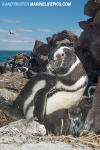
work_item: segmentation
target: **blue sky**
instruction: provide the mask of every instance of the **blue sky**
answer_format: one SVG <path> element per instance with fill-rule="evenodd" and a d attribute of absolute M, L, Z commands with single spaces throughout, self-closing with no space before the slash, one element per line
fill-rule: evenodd
<path fill-rule="evenodd" d="M 71 2 L 71 6 L 69 8 L 68 6 L 64 7 L 28 7 L 22 6 L 21 8 L 20 6 L 14 7 L 2 6 L 3 1 L 4 2 L 21 2 L 21 0 L 5 0 L 7 1 L 1 0 L 0 3 L 0 50 L 32 50 L 36 39 L 46 42 L 46 37 L 50 36 L 65 29 L 69 30 L 79 35 L 81 32 L 81 30 L 78 24 L 79 21 L 85 20 L 88 18 L 84 13 L 84 7 L 85 3 L 89 0 L 49 0 L 47 1 L 60 2 Z M 43 2 L 47 0 L 45 0 L 22 0 L 22 2 Z M 10 30 L 16 34 L 13 35 L 9 34 L 9 30 Z"/>

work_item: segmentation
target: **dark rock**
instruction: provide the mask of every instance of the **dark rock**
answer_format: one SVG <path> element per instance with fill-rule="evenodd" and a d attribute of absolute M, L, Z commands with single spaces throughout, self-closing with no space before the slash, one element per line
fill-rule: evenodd
<path fill-rule="evenodd" d="M 80 29 L 81 27 L 84 31 L 85 30 L 89 24 L 93 22 L 93 18 L 91 18 L 86 21 L 80 21 L 79 23 Z"/>
<path fill-rule="evenodd" d="M 99 39 L 100 37 L 100 22 L 96 23 L 91 22 L 93 23 L 86 23 L 86 21 L 82 24 L 82 23 L 81 21 L 82 26 L 84 23 L 84 27 L 82 28 L 85 28 L 84 32 L 82 32 L 78 40 L 78 46 L 83 49 L 90 49 L 91 43 L 97 39 Z"/>
<path fill-rule="evenodd" d="M 5 73 L 5 63 L 1 62 L 0 63 L 0 74 Z"/>
<path fill-rule="evenodd" d="M 41 71 L 39 70 L 43 71 L 41 67 L 43 66 L 44 69 L 45 67 L 45 65 L 47 60 L 47 56 L 49 52 L 48 44 L 42 43 L 44 42 L 38 41 L 36 39 L 35 45 L 32 52 L 31 57 L 29 61 L 29 64 L 27 65 L 31 66 L 29 68 L 33 70 L 34 67 L 38 67 L 39 69 L 37 70 Z"/>
<path fill-rule="evenodd" d="M 75 42 L 78 38 L 75 34 L 67 30 L 63 30 L 65 31 L 60 32 L 57 34 L 53 35 L 53 41 L 61 41 L 65 39 L 68 39 L 70 41 Z"/>
<path fill-rule="evenodd" d="M 57 33 L 59 34 L 55 34 L 53 35 L 51 40 L 50 43 L 49 42 L 51 48 L 54 48 L 63 43 L 63 45 L 64 43 L 67 47 L 69 43 L 70 46 L 70 44 L 75 42 L 78 38 L 78 36 L 71 32 L 67 30 L 62 30 L 64 31 Z"/>
<path fill-rule="evenodd" d="M 95 16 L 98 9 L 100 9 L 100 3 L 96 2 L 96 0 L 89 0 L 85 6 L 84 9 L 84 13 L 89 16 L 94 17 Z"/>
<path fill-rule="evenodd" d="M 51 37 L 47 37 L 46 39 L 48 44 L 51 42 L 52 38 Z"/>
<path fill-rule="evenodd" d="M 100 21 L 100 11 L 99 9 L 96 13 L 95 18 L 94 16 L 93 22 L 97 22 Z"/>
<path fill-rule="evenodd" d="M 94 118 L 94 124 L 93 124 L 95 132 L 99 133 L 100 135 L 100 78 L 99 76 L 98 84 L 96 88 L 95 95 L 93 100 L 93 104 Z"/>
<path fill-rule="evenodd" d="M 92 54 L 94 58 L 100 66 L 100 38 L 98 36 L 98 39 L 92 42 L 91 45 L 90 49 L 91 49 Z"/>
<path fill-rule="evenodd" d="M 74 47 L 75 45 L 76 52 L 77 54 L 80 58 L 83 63 L 87 73 L 89 74 L 87 75 L 91 78 L 90 81 L 92 78 L 92 82 L 94 79 L 97 83 L 98 76 L 100 75 L 100 49 L 99 51 L 100 47 L 100 21 L 93 23 L 95 22 L 91 22 L 91 21 L 86 23 L 86 20 L 85 22 L 81 22 L 81 25 L 83 29 L 84 27 L 84 31 L 81 34 L 78 40 L 75 44 Z"/>
<path fill-rule="evenodd" d="M 45 43 L 42 42 L 37 40 L 35 41 L 34 50 L 33 48 L 34 51 Z"/>
<path fill-rule="evenodd" d="M 98 86 L 96 87 L 95 96 L 93 92 L 92 94 L 93 104 L 91 107 L 91 108 L 92 109 L 88 108 L 89 111 L 87 117 L 85 114 L 85 120 L 84 129 L 88 130 L 92 130 L 91 129 L 98 133 L 100 133 L 100 99 L 99 101 L 100 95 L 100 57 L 100 0 L 89 0 L 85 6 L 84 9 L 84 13 L 87 15 L 93 17 L 85 21 L 83 21 L 79 22 L 79 26 L 83 29 L 83 31 L 80 36 L 76 43 L 74 45 L 76 54 L 78 55 L 83 63 L 84 66 L 89 78 L 89 81 L 88 86 L 92 84 L 96 84 L 98 82 Z M 87 111 L 83 109 L 84 113 L 85 112 Z M 99 81 L 98 81 L 98 77 L 99 77 Z M 85 105 L 84 109 L 86 107 Z M 94 85 L 93 87 L 95 88 Z"/>
<path fill-rule="evenodd" d="M 27 70 L 25 68 L 29 67 L 28 66 L 29 56 L 25 53 L 20 53 L 16 54 L 16 56 L 10 57 L 9 57 L 6 63 L 6 71 L 8 71 L 17 72 L 18 70 L 23 71 Z"/>

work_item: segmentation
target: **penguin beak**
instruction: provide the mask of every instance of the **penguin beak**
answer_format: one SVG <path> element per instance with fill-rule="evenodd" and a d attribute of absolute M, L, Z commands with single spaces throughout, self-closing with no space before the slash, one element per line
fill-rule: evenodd
<path fill-rule="evenodd" d="M 54 55 L 53 60 L 55 61 L 59 60 L 63 60 L 65 55 L 65 53 L 63 52 L 59 52 L 61 53 L 56 53 L 58 54 Z"/>

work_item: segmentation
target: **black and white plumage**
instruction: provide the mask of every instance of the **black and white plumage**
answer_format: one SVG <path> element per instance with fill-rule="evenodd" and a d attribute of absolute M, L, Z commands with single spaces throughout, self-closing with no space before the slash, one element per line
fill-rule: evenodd
<path fill-rule="evenodd" d="M 39 121 L 47 122 L 47 124 L 54 124 L 56 130 L 56 121 L 51 120 L 48 118 L 52 118 L 53 114 L 55 119 L 55 114 L 59 113 L 61 111 L 65 113 L 60 114 L 62 113 L 60 113 L 58 119 L 59 124 L 65 126 L 64 124 L 66 121 L 68 125 L 68 120 L 64 118 L 64 114 L 68 114 L 65 111 L 75 105 L 77 105 L 81 99 L 81 97 L 83 94 L 87 84 L 87 76 L 83 67 L 82 64 L 77 56 L 67 47 L 57 47 L 49 54 L 48 59 L 49 61 L 47 67 L 47 72 L 45 73 L 39 73 L 34 76 L 25 86 L 22 90 L 18 97 L 16 99 L 12 104 L 10 104 L 2 100 L 2 103 L 0 104 L 0 108 L 9 115 L 15 118 L 20 118 L 24 117 L 28 119 L 29 119 L 35 116 L 39 119 Z M 64 123 L 60 123 L 65 119 L 66 120 Z M 59 126 L 58 129 L 59 131 Z"/>

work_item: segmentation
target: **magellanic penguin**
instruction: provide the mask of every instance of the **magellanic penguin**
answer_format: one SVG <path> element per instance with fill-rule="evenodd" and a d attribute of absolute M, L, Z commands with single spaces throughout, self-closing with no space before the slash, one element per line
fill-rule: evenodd
<path fill-rule="evenodd" d="M 45 73 L 39 73 L 37 74 L 31 79 L 29 81 L 22 90 L 21 92 L 14 102 L 10 104 L 1 97 L 0 100 L 0 108 L 7 114 L 14 118 L 18 119 L 24 117 L 28 119 L 29 119 L 35 116 L 37 117 L 39 121 L 45 121 L 49 122 L 47 118 L 53 118 L 50 116 L 54 116 L 55 119 L 55 114 L 56 114 L 62 111 L 62 112 L 66 112 L 67 110 L 68 109 L 75 105 L 77 105 L 80 101 L 88 82 L 87 76 L 83 66 L 79 59 L 74 52 L 71 51 L 70 48 L 64 46 L 64 47 L 61 46 L 54 49 L 49 53 L 48 57 L 47 72 Z M 64 119 L 63 115 L 59 115 L 59 120 Z M 53 121 L 54 127 L 55 128 L 57 128 L 55 123 Z M 48 122 L 49 126 L 51 125 Z M 52 123 L 53 119 L 51 119 Z"/>

